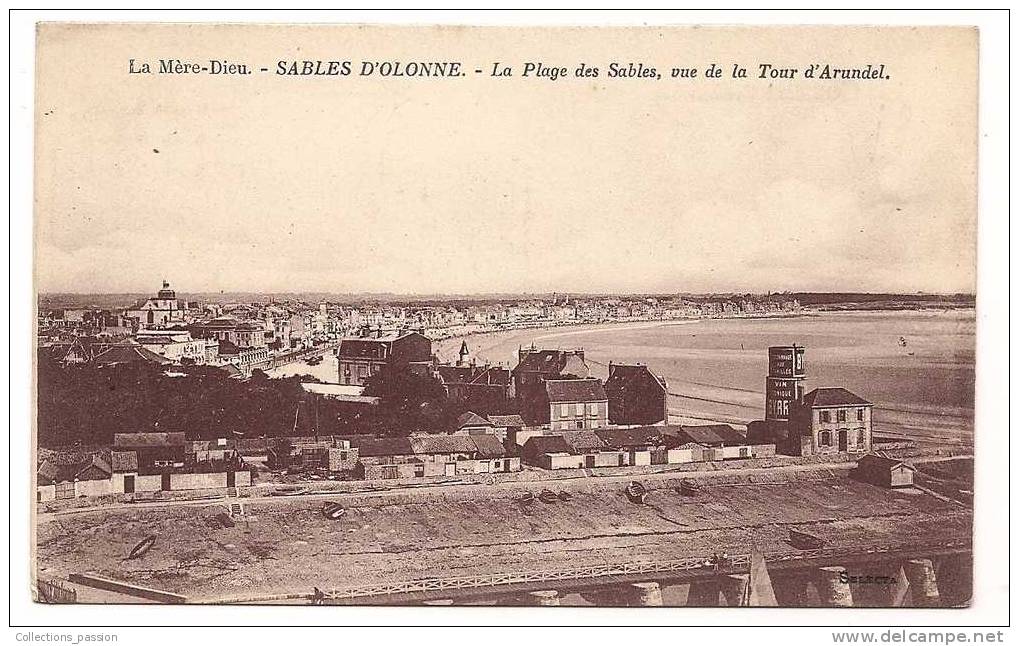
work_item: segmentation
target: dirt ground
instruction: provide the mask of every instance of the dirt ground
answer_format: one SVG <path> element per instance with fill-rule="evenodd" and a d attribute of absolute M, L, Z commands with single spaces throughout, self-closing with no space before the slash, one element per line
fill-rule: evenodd
<path fill-rule="evenodd" d="M 62 579 L 75 572 L 94 572 L 127 582 L 184 594 L 196 601 L 300 592 L 420 578 L 545 569 L 711 555 L 715 552 L 746 553 L 753 542 L 766 552 L 797 551 L 786 542 L 790 526 L 808 530 L 835 545 L 901 545 L 912 541 L 965 540 L 970 536 L 971 513 L 963 507 L 917 492 L 890 491 L 837 476 L 820 479 L 765 484 L 711 485 L 695 498 L 681 496 L 672 486 L 652 490 L 644 507 L 629 502 L 620 483 L 577 482 L 570 501 L 520 503 L 518 490 L 509 490 L 503 497 L 481 496 L 461 500 L 442 492 L 420 491 L 409 497 L 359 497 L 348 502 L 346 515 L 334 522 L 321 515 L 322 501 L 283 499 L 247 503 L 246 518 L 233 528 L 215 527 L 209 520 L 226 509 L 221 504 L 96 512 L 49 519 L 38 526 L 38 562 L 40 576 Z M 150 534 L 159 536 L 154 548 L 141 559 L 124 560 L 135 543 Z M 569 483 L 556 483 L 557 491 L 573 486 Z"/>

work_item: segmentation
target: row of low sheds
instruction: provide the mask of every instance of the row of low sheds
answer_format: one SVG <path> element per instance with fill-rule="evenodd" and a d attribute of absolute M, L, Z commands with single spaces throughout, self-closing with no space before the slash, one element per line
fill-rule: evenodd
<path fill-rule="evenodd" d="M 207 489 L 221 489 L 251 486 L 251 472 L 234 446 L 226 440 L 187 441 L 184 433 L 131 433 L 115 434 L 112 449 L 87 453 L 51 453 L 39 461 L 36 476 L 36 498 L 41 501 L 109 495 Z"/>
<path fill-rule="evenodd" d="M 182 434 L 133 434 L 117 437 L 113 451 L 89 455 L 77 460 L 42 459 L 37 472 L 37 497 L 39 501 L 87 496 L 250 486 L 253 463 L 264 462 L 270 466 L 341 473 L 366 480 L 408 479 L 519 472 L 525 464 L 549 470 L 663 465 L 770 457 L 775 456 L 775 445 L 747 443 L 743 435 L 728 425 L 687 426 L 677 425 L 533 433 L 513 432 L 503 440 L 491 434 L 424 435 L 401 438 L 357 436 L 346 438 L 289 438 L 284 440 L 185 442 Z M 899 461 L 868 454 L 860 459 L 856 477 L 886 487 L 911 486 L 914 468 Z"/>
<path fill-rule="evenodd" d="M 770 457 L 775 455 L 775 445 L 764 444 L 752 445 L 747 443 L 745 437 L 731 426 L 720 424 L 701 426 L 677 425 L 566 431 L 553 435 L 533 435 L 522 442 L 521 451 L 525 463 L 550 470 L 561 469 L 663 465 L 736 459 Z"/>

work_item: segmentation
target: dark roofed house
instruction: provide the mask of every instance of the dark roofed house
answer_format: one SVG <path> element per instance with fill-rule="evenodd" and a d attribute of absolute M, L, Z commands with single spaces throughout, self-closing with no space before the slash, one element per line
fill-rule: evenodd
<path fill-rule="evenodd" d="M 683 425 L 662 427 L 662 432 L 670 439 L 669 446 L 677 446 L 691 442 L 707 447 L 741 446 L 747 443 L 744 435 L 732 427 L 726 424 L 713 424 L 711 425 Z"/>
<path fill-rule="evenodd" d="M 528 437 L 520 452 L 528 463 L 547 469 L 611 467 L 628 465 L 626 452 L 606 445 L 595 430 L 577 430 L 573 431 L 560 431 L 550 435 L 540 435 Z"/>
<path fill-rule="evenodd" d="M 428 364 L 432 359 L 431 340 L 417 332 L 402 332 L 371 338 L 352 338 L 342 339 L 337 351 L 339 384 L 364 386 L 370 377 L 376 374 L 388 365 L 406 366 L 412 369 Z"/>
<path fill-rule="evenodd" d="M 853 477 L 861 481 L 888 488 L 909 487 L 913 485 L 913 480 L 916 468 L 902 461 L 873 454 L 867 454 L 858 459 L 857 467 L 853 472 Z"/>
<path fill-rule="evenodd" d="M 530 422 L 534 411 L 542 406 L 546 399 L 543 382 L 548 379 L 583 379 L 590 376 L 590 370 L 586 362 L 583 350 L 539 350 L 532 345 L 530 348 L 520 348 L 518 353 L 519 361 L 512 371 L 513 396 L 520 401 L 525 420 Z M 543 413 L 537 417 L 544 417 Z"/>
<path fill-rule="evenodd" d="M 608 399 L 601 381 L 594 378 L 584 379 L 547 379 L 543 382 L 544 388 L 544 396 L 533 401 L 534 407 L 524 410 L 524 419 L 533 425 L 546 424 L 553 430 L 592 429 L 606 426 L 608 422 Z"/>
<path fill-rule="evenodd" d="M 648 425 L 666 422 L 668 418 L 667 399 L 667 385 L 664 379 L 652 373 L 647 366 L 609 363 L 609 375 L 604 386 L 608 397 L 608 417 L 610 423 L 618 425 Z"/>
<path fill-rule="evenodd" d="M 382 438 L 359 436 L 354 436 L 351 440 L 351 446 L 358 449 L 360 458 L 390 456 L 414 456 L 414 450 L 408 438 Z"/>
<path fill-rule="evenodd" d="M 667 449 L 691 449 L 696 460 L 750 459 L 748 458 L 773 456 L 775 452 L 773 444 L 756 444 L 748 440 L 745 434 L 726 424 L 712 424 L 710 425 L 673 425 L 658 427 L 662 430 Z"/>
<path fill-rule="evenodd" d="M 493 435 L 419 435 L 408 438 L 375 438 L 355 437 L 351 439 L 351 445 L 359 449 L 359 467 L 366 479 L 397 479 L 515 471 L 520 469 L 520 458 L 508 455 L 501 442 Z"/>
<path fill-rule="evenodd" d="M 101 480 L 109 479 L 113 471 L 106 459 L 98 454 L 91 454 L 84 456 L 77 456 L 60 458 L 56 457 L 44 459 L 37 467 L 37 482 L 40 486 L 65 482 Z"/>
<path fill-rule="evenodd" d="M 470 438 L 476 446 L 478 457 L 486 459 L 499 458 L 505 456 L 507 452 L 502 442 L 495 435 L 472 435 Z"/>
<path fill-rule="evenodd" d="M 831 454 L 841 452 L 866 452 L 872 449 L 872 403 L 843 388 L 835 387 L 816 388 L 804 395 L 801 401 L 793 402 L 790 408 L 789 436 L 780 451 L 796 455 Z"/>
<path fill-rule="evenodd" d="M 555 454 L 573 454 L 573 448 L 562 435 L 540 435 L 531 437 L 527 439 L 522 448 L 522 453 L 524 460 L 531 464 L 536 464 L 540 465 L 543 456 Z"/>
<path fill-rule="evenodd" d="M 428 435 L 426 436 L 413 436 L 409 439 L 415 454 L 451 456 L 455 459 L 471 459 L 477 451 L 477 447 L 471 437 L 460 435 Z"/>
<path fill-rule="evenodd" d="M 510 395 L 510 372 L 505 368 L 487 365 L 461 365 L 439 365 L 434 368 L 433 375 L 441 384 L 449 401 L 467 406 L 484 414 L 492 411 L 504 409 Z"/>
<path fill-rule="evenodd" d="M 134 451 L 137 456 L 138 474 L 155 474 L 182 468 L 185 463 L 188 445 L 183 432 L 148 432 L 144 433 L 118 433 L 114 435 L 114 451 Z"/>
<path fill-rule="evenodd" d="M 608 428 L 598 429 L 594 432 L 607 447 L 626 450 L 659 450 L 665 448 L 665 441 L 660 427 L 651 426 L 649 427 L 623 428 Z"/>
<path fill-rule="evenodd" d="M 588 430 L 576 430 L 574 431 L 563 431 L 561 435 L 570 447 L 572 453 L 577 454 L 586 453 L 592 451 L 598 451 L 606 447 L 600 437 L 594 431 Z"/>

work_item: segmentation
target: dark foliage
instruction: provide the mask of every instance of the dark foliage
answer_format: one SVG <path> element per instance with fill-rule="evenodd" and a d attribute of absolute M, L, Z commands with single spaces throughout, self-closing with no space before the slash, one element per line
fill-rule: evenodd
<path fill-rule="evenodd" d="M 414 431 L 441 432 L 449 429 L 456 414 L 453 408 L 447 404 L 444 391 L 441 384 L 429 374 L 419 374 L 406 366 L 390 365 L 370 377 L 363 392 L 367 396 L 380 397 L 379 424 L 375 430 L 379 435 L 404 436 Z"/>
<path fill-rule="evenodd" d="M 187 376 L 170 376 L 154 365 L 120 365 L 100 368 L 89 364 L 63 365 L 52 358 L 40 355 L 38 366 L 38 439 L 41 447 L 67 446 L 76 444 L 109 445 L 115 433 L 184 431 L 189 439 L 212 439 L 220 437 L 275 437 L 292 435 L 367 433 L 378 426 L 378 412 L 355 404 L 331 400 L 306 393 L 300 386 L 301 378 L 271 379 L 257 369 L 248 381 L 232 379 L 221 369 L 204 366 L 190 366 L 175 369 Z"/>

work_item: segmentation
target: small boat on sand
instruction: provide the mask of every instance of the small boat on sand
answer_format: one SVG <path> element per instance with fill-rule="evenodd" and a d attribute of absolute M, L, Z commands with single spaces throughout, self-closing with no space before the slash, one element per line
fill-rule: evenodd
<path fill-rule="evenodd" d="M 551 504 L 557 501 L 558 497 L 555 493 L 550 490 L 545 489 L 541 492 L 538 497 L 540 501 L 546 504 Z"/>
<path fill-rule="evenodd" d="M 137 543 L 130 552 L 127 557 L 127 559 L 135 559 L 144 556 L 153 546 L 156 540 L 156 535 L 150 535 Z"/>
<path fill-rule="evenodd" d="M 345 514 L 345 509 L 339 503 L 331 502 L 325 502 L 322 509 L 322 512 L 325 518 L 332 520 L 337 520 Z"/>
<path fill-rule="evenodd" d="M 307 491 L 305 487 L 291 486 L 281 486 L 272 491 L 270 495 L 279 496 L 292 496 L 305 494 Z"/>
<path fill-rule="evenodd" d="M 789 543 L 798 549 L 807 550 L 819 549 L 825 546 L 825 542 L 822 538 L 810 533 L 793 529 L 789 529 Z"/>
<path fill-rule="evenodd" d="M 627 486 L 625 492 L 630 501 L 636 504 L 644 504 L 646 500 L 647 492 L 646 488 L 641 483 L 636 481 L 632 481 Z"/>
<path fill-rule="evenodd" d="M 523 504 L 530 504 L 534 502 L 535 496 L 530 492 L 526 492 L 519 498 L 519 502 Z"/>
<path fill-rule="evenodd" d="M 565 491 L 562 491 L 557 494 L 560 501 L 567 501 L 571 500 L 572 496 L 569 492 Z"/>
<path fill-rule="evenodd" d="M 702 488 L 700 484 L 694 480 L 688 479 L 682 479 L 678 488 L 679 492 L 683 495 L 692 497 L 697 495 L 701 492 Z"/>

